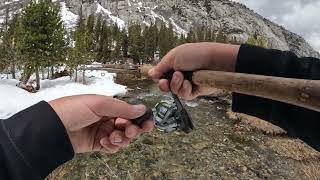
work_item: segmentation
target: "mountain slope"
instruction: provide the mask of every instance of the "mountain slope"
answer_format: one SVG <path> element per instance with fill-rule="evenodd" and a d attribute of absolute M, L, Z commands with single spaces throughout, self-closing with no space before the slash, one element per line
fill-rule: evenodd
<path fill-rule="evenodd" d="M 116 23 L 119 27 L 124 28 L 130 23 L 135 22 L 140 23 L 144 25 L 148 25 L 157 21 L 163 22 L 167 24 L 171 23 L 178 34 L 186 34 L 190 28 L 205 26 L 210 27 L 217 31 L 222 30 L 228 34 L 229 38 L 235 38 L 241 42 L 245 42 L 251 34 L 256 34 L 265 37 L 272 48 L 283 50 L 290 50 L 294 52 L 299 56 L 308 56 L 320 58 L 320 54 L 313 49 L 303 38 L 264 18 L 241 4 L 227 0 L 90 0 L 83 4 L 82 12 L 86 17 L 93 13 L 97 14 L 100 13 L 111 23 Z M 79 14 L 81 5 L 79 0 L 65 0 L 66 8 L 74 14 Z M 4 0 L 0 0 L 0 17 L 3 15 L 5 6 L 10 5 L 11 9 L 17 10 L 19 6 L 27 1 L 15 0 L 4 5 Z"/>

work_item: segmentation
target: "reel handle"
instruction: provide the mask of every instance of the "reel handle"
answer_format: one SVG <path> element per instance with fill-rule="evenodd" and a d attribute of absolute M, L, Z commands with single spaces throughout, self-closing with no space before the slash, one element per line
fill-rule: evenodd
<path fill-rule="evenodd" d="M 139 117 L 130 121 L 134 122 L 132 123 L 139 126 L 140 126 L 145 122 L 148 120 L 152 120 L 153 118 L 153 112 L 151 108 L 148 108 L 145 114 L 140 117 Z"/>

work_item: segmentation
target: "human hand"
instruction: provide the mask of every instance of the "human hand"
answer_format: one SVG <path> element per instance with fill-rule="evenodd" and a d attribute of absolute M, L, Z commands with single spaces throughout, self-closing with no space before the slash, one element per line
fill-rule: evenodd
<path fill-rule="evenodd" d="M 76 153 L 82 153 L 96 151 L 100 151 L 110 153 L 114 153 L 118 151 L 122 148 L 127 147 L 132 139 L 136 138 L 140 133 L 152 131 L 154 126 L 151 120 L 143 123 L 141 127 L 134 125 L 129 119 L 134 119 L 144 115 L 146 108 L 144 105 L 130 105 L 125 102 L 110 97 L 95 95 L 82 95 L 80 96 L 75 96 L 67 97 L 51 101 L 49 103 L 59 116 L 66 129 L 75 152 Z"/>
<path fill-rule="evenodd" d="M 209 95 L 213 93 L 211 89 L 205 89 L 202 87 L 193 88 L 192 83 L 185 79 L 181 71 L 211 70 L 222 71 L 235 72 L 235 66 L 240 46 L 236 45 L 213 43 L 193 43 L 182 45 L 170 51 L 161 61 L 158 65 L 149 71 L 149 76 L 158 82 L 159 87 L 162 91 L 167 92 L 171 89 L 171 91 L 186 100 L 190 100 L 202 95 Z M 163 75 L 172 70 L 176 71 L 173 76 L 170 85 L 168 80 L 163 79 L 159 80 Z"/>

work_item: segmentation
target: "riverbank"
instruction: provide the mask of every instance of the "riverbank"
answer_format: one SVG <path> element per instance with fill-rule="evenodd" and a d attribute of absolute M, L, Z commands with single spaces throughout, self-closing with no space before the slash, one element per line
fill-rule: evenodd
<path fill-rule="evenodd" d="M 182 133 L 177 132 L 172 134 L 166 134 L 156 131 L 151 134 L 144 135 L 131 144 L 129 148 L 113 155 L 96 153 L 79 155 L 72 161 L 68 163 L 53 173 L 49 179 L 315 179 L 319 177 L 320 161 L 319 154 L 300 141 L 288 138 L 284 133 L 269 134 L 256 128 L 242 118 L 229 118 L 227 113 L 230 108 L 230 100 L 227 98 L 211 98 L 207 99 L 199 99 L 188 103 L 187 108 L 195 122 L 196 130 L 187 135 Z M 165 99 L 169 99 L 168 95 L 162 94 L 152 82 L 148 80 L 132 80 L 125 83 L 130 91 L 122 98 L 127 101 L 132 102 L 142 102 L 147 105 L 152 106 L 159 101 Z"/>

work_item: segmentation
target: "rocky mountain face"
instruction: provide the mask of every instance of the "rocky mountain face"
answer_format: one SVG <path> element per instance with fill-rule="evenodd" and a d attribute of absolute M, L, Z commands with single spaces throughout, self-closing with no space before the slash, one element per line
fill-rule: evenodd
<path fill-rule="evenodd" d="M 130 23 L 140 23 L 147 26 L 152 23 L 159 22 L 165 23 L 169 25 L 171 23 L 178 34 L 187 34 L 190 28 L 206 26 L 211 28 L 216 31 L 221 30 L 228 34 L 228 38 L 235 38 L 241 42 L 246 42 L 249 36 L 253 34 L 259 35 L 265 37 L 272 48 L 283 50 L 290 50 L 294 52 L 299 56 L 307 56 L 320 58 L 320 54 L 313 49 L 303 38 L 268 20 L 241 4 L 227 0 L 86 0 L 81 9 L 81 0 L 65 0 L 60 3 L 64 5 L 65 12 L 63 19 L 68 19 L 67 26 L 71 28 L 70 22 L 76 22 L 71 19 L 78 16 L 70 17 L 70 13 L 75 15 L 80 13 L 80 9 L 87 18 L 91 14 L 102 14 L 109 23 L 116 23 L 119 27 L 124 28 Z M 26 4 L 27 0 L 15 0 L 11 1 L 5 0 L 0 0 L 0 18 L 4 15 L 5 9 L 9 7 L 10 11 L 16 11 Z"/>

